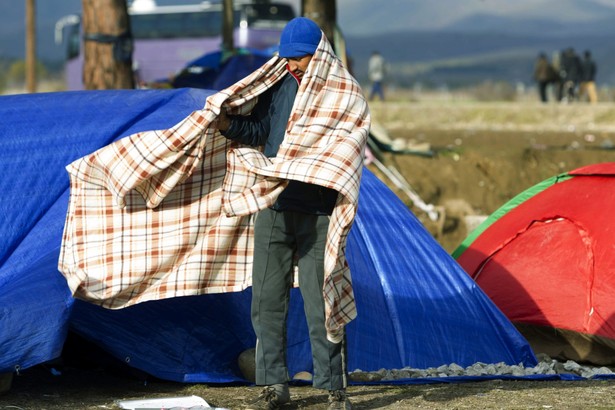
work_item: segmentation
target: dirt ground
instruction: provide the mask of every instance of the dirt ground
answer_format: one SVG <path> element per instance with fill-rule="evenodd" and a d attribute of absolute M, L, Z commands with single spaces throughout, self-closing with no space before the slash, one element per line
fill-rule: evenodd
<path fill-rule="evenodd" d="M 464 220 L 466 215 L 489 215 L 519 193 L 552 176 L 590 164 L 615 160 L 615 150 L 597 147 L 587 148 L 573 148 L 583 137 L 571 132 L 544 132 L 537 136 L 535 132 L 520 131 L 458 130 L 423 130 L 410 133 L 398 131 L 392 135 L 421 136 L 429 140 L 437 157 L 430 158 L 408 155 L 385 154 L 386 162 L 396 167 L 425 203 L 443 207 L 445 220 L 441 230 L 427 218 L 426 213 L 413 206 L 407 195 L 393 184 L 376 168 L 369 166 L 407 204 L 447 251 L 452 252 L 468 234 Z"/>
<path fill-rule="evenodd" d="M 425 213 L 415 206 L 408 196 L 374 165 L 369 166 L 411 209 L 448 252 L 452 253 L 468 234 L 465 222 L 467 215 L 489 215 L 518 194 L 547 178 L 590 164 L 613 161 L 615 157 L 615 104 L 601 104 L 591 106 L 586 104 L 546 105 L 535 103 L 473 103 L 455 102 L 412 103 L 408 102 L 372 103 L 371 108 L 373 120 L 386 128 L 391 138 L 409 141 L 414 144 L 428 143 L 434 155 L 430 157 L 384 153 L 384 163 L 397 169 L 424 203 L 443 208 L 444 223 L 434 224 Z"/>
<path fill-rule="evenodd" d="M 15 376 L 11 390 L 0 397 L 0 410 L 60 410 L 73 409 L 86 410 L 119 409 L 118 401 L 125 400 L 194 396 L 202 397 L 213 408 L 242 409 L 244 404 L 259 393 L 259 389 L 249 386 L 186 384 L 147 379 L 126 373 L 118 373 L 105 368 L 90 368 L 70 367 L 64 368 L 62 374 L 55 376 L 46 368 L 39 366 L 25 370 L 20 376 Z M 516 381 L 490 380 L 479 382 L 402 385 L 370 385 L 351 386 L 348 390 L 355 409 L 430 409 L 435 410 L 458 409 L 615 409 L 615 380 L 603 381 Z M 313 410 L 326 408 L 327 394 L 307 386 L 291 386 L 291 404 L 283 408 Z"/>
<path fill-rule="evenodd" d="M 425 213 L 413 206 L 406 195 L 389 180 L 372 164 L 369 168 L 382 178 L 414 212 L 450 254 L 468 234 L 465 222 L 466 215 L 488 215 L 517 194 L 545 179 L 584 165 L 612 161 L 615 155 L 611 141 L 615 141 L 615 105 L 601 104 L 594 106 L 574 104 L 568 106 L 506 103 L 468 103 L 456 101 L 421 102 L 406 100 L 396 102 L 372 104 L 372 117 L 387 129 L 392 138 L 429 143 L 435 155 L 431 157 L 384 154 L 385 163 L 396 167 L 423 201 L 444 208 L 444 220 L 439 224 L 430 221 Z M 356 408 L 361 409 L 533 409 L 615 409 L 615 381 L 495 381 L 444 384 L 351 386 L 349 391 Z M 142 375 L 119 373 L 100 367 L 64 367 L 61 375 L 53 376 L 49 368 L 36 366 L 14 377 L 11 389 L 0 397 L 0 409 L 117 409 L 117 400 L 198 395 L 214 407 L 238 409 L 258 392 L 254 387 L 172 383 L 147 379 Z M 315 409 L 325 407 L 326 395 L 307 386 L 293 386 L 291 390 L 293 404 L 287 409 Z"/>

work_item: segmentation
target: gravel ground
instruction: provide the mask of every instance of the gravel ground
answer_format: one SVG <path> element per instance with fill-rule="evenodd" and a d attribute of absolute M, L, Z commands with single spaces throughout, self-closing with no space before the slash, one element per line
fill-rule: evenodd
<path fill-rule="evenodd" d="M 351 386 L 348 390 L 356 409 L 567 409 L 615 409 L 615 380 L 553 381 L 531 381 L 490 380 L 481 382 L 405 385 L 369 385 Z M 0 410 L 60 410 L 69 409 L 82 410 L 119 409 L 117 402 L 121 400 L 189 396 L 195 395 L 203 398 L 210 406 L 231 409 L 241 409 L 246 401 L 258 394 L 259 389 L 249 386 L 216 386 L 201 384 L 183 384 L 151 380 L 147 381 L 139 377 L 96 368 L 92 369 L 66 368 L 60 376 L 54 376 L 44 367 L 36 367 L 25 371 L 14 378 L 12 390 L 0 397 Z M 307 386 L 291 386 L 291 403 L 285 409 L 326 409 L 327 394 Z"/>

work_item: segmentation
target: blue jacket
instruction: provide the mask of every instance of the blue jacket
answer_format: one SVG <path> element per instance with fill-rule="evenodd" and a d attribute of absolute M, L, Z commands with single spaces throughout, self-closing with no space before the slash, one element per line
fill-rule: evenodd
<path fill-rule="evenodd" d="M 284 138 L 288 122 L 298 88 L 298 83 L 294 76 L 289 73 L 280 81 L 260 96 L 257 104 L 249 116 L 230 116 L 231 122 L 229 127 L 223 134 L 228 138 L 250 146 L 264 146 L 264 154 L 268 157 L 275 157 Z M 281 211 L 293 211 L 321 215 L 330 215 L 335 205 L 338 193 L 332 189 L 299 181 L 291 180 L 286 188 L 280 195 L 272 208 Z"/>

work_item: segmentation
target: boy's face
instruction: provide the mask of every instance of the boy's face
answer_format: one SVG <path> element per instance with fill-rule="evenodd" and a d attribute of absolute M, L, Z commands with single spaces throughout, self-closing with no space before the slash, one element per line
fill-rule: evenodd
<path fill-rule="evenodd" d="M 294 57 L 288 58 L 288 62 L 290 71 L 294 73 L 297 77 L 301 79 L 306 71 L 309 64 L 312 58 L 312 55 L 307 55 L 300 57 Z"/>

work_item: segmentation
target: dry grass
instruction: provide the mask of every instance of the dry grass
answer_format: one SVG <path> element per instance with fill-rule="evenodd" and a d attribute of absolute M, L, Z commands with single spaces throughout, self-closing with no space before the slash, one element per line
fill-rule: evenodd
<path fill-rule="evenodd" d="M 410 130 L 432 129 L 449 130 L 488 130 L 551 131 L 576 132 L 582 133 L 591 132 L 615 132 L 615 103 L 601 103 L 594 105 L 580 103 L 570 104 L 551 104 L 508 102 L 500 102 L 444 101 L 429 100 L 417 102 L 399 100 L 391 102 L 370 102 L 373 119 L 391 130 L 401 129 Z"/>

